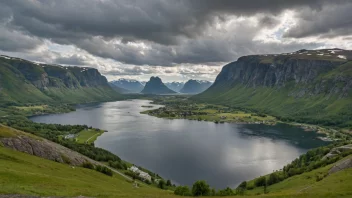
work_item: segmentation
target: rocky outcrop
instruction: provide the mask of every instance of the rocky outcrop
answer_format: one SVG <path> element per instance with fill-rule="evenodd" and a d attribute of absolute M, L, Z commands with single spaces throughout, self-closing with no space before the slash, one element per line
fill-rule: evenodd
<path fill-rule="evenodd" d="M 337 163 L 330 169 L 328 173 L 331 174 L 332 174 L 336 172 L 350 168 L 352 168 L 352 157 L 350 157 Z"/>
<path fill-rule="evenodd" d="M 24 132 L 16 131 L 17 135 L 13 137 L 0 138 L 0 143 L 5 147 L 15 150 L 33 155 L 46 159 L 62 163 L 66 163 L 75 166 L 79 166 L 88 161 L 94 164 L 96 162 L 78 153 L 60 145 L 45 139 L 25 134 Z"/>

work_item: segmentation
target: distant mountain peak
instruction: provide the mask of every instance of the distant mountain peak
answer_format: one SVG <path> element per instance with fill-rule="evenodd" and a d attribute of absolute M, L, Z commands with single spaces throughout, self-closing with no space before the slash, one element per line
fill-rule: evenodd
<path fill-rule="evenodd" d="M 144 85 L 142 83 L 137 80 L 133 79 L 129 79 L 121 78 L 117 80 L 115 80 L 110 82 L 111 85 L 116 86 L 125 90 L 128 90 L 123 92 L 127 93 L 139 93 L 142 89 L 143 91 Z"/>
<path fill-rule="evenodd" d="M 141 93 L 148 94 L 169 94 L 176 93 L 176 92 L 168 88 L 162 81 L 158 76 L 152 76 L 148 82 L 146 84 L 144 88 Z"/>
<path fill-rule="evenodd" d="M 184 86 L 180 91 L 181 93 L 185 93 L 194 94 L 200 93 L 204 91 L 210 87 L 212 83 L 208 81 L 204 80 L 197 80 L 191 79 L 187 81 Z"/>

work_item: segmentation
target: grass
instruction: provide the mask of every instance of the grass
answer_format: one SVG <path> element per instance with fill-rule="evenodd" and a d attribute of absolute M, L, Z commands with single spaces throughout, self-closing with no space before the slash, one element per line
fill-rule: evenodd
<path fill-rule="evenodd" d="M 328 98 L 322 95 L 298 98 L 290 97 L 290 93 L 294 92 L 296 88 L 294 88 L 289 85 L 283 88 L 278 89 L 274 89 L 267 87 L 261 87 L 259 86 L 255 88 L 248 87 L 238 84 L 233 86 L 225 85 L 218 85 L 198 95 L 191 98 L 199 102 L 205 102 L 224 105 L 258 111 L 261 112 L 265 112 L 276 117 L 281 117 L 295 119 L 301 122 L 309 122 L 313 124 L 332 124 L 336 125 L 340 124 L 342 127 L 352 125 L 350 118 L 351 114 L 351 97 L 344 98 L 330 97 Z"/>
<path fill-rule="evenodd" d="M 103 130 L 95 129 L 87 129 L 89 130 L 84 130 L 80 132 L 76 138 L 76 141 L 79 143 L 88 143 L 86 144 L 94 143 L 98 136 L 105 132 Z"/>
<path fill-rule="evenodd" d="M 48 107 L 48 105 L 36 105 L 34 106 L 17 106 L 14 108 L 20 109 L 18 110 L 29 111 L 37 110 L 42 111 Z"/>
<path fill-rule="evenodd" d="M 0 194 L 19 194 L 43 196 L 65 196 L 74 197 L 82 195 L 82 196 L 97 197 L 174 197 L 173 192 L 164 191 L 147 186 L 142 186 L 138 188 L 133 187 L 132 183 L 128 182 L 122 177 L 116 174 L 110 177 L 93 170 L 86 169 L 78 167 L 74 167 L 39 158 L 38 157 L 0 147 Z"/>
<path fill-rule="evenodd" d="M 273 185 L 267 187 L 269 194 L 274 194 L 278 196 L 280 195 L 284 196 L 291 195 L 307 195 L 309 194 L 313 197 L 352 197 L 352 188 L 350 188 L 352 185 L 352 169 L 346 169 L 342 171 L 329 175 L 328 174 L 329 169 L 334 165 L 330 165 L 299 175 L 291 177 L 283 181 Z M 252 190 L 246 191 L 246 195 L 254 195 L 263 194 L 263 187 L 257 187 Z M 317 176 L 323 176 L 326 175 L 321 181 L 317 181 Z M 248 184 L 253 186 L 254 180 L 248 182 Z M 344 159 L 352 157 L 349 156 Z"/>

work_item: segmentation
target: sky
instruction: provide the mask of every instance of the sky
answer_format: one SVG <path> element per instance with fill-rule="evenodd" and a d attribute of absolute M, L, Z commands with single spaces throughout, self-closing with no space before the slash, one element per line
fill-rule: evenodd
<path fill-rule="evenodd" d="M 209 0 L 0 0 L 0 54 L 22 58 L 37 62 L 74 66 L 86 66 L 96 68 L 110 80 L 125 78 L 146 81 L 152 76 L 159 76 L 166 82 L 196 79 L 213 81 L 224 65 L 246 55 L 293 52 L 302 49 L 339 48 L 352 50 L 352 0 L 344 0 Z"/>

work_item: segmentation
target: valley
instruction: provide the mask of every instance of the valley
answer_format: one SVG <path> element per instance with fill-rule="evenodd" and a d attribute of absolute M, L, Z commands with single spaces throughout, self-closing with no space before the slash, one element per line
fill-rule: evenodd
<path fill-rule="evenodd" d="M 304 77 L 305 73 L 298 73 L 295 77 L 297 82 L 277 80 L 274 84 L 269 80 L 272 67 L 266 64 L 276 64 L 280 67 L 287 67 L 288 62 L 295 58 L 305 56 L 305 50 L 289 55 L 245 57 L 223 68 L 213 85 L 200 81 L 191 81 L 180 88 L 180 84 L 164 84 L 159 77 L 152 77 L 144 86 L 140 82 L 123 80 L 109 83 L 97 70 L 83 69 L 41 64 L 14 58 L 4 58 L 2 74 L 14 81 L 1 81 L 2 93 L 0 100 L 5 102 L 0 104 L 0 137 L 2 158 L 9 166 L 1 167 L 7 170 L 13 170 L 9 175 L 2 171 L 0 176 L 7 182 L 1 184 L 5 187 L 0 193 L 21 194 L 47 196 L 74 196 L 79 192 L 100 197 L 122 196 L 126 193 L 133 198 L 142 194 L 152 197 L 172 197 L 176 195 L 198 195 L 192 192 L 197 185 L 208 186 L 207 196 L 239 195 L 252 196 L 264 194 L 268 196 L 292 196 L 313 197 L 326 196 L 329 188 L 341 189 L 341 194 L 347 196 L 350 192 L 347 187 L 350 183 L 351 130 L 349 109 L 348 64 L 338 58 L 320 60 L 319 64 L 325 64 L 328 69 L 315 71 L 315 62 L 299 63 L 310 67 L 314 76 Z M 45 169 L 57 162 L 83 172 L 79 176 L 90 182 L 90 171 L 101 176 L 110 178 L 118 184 L 118 188 L 129 185 L 135 192 L 123 190 L 117 191 L 105 190 L 106 194 L 97 194 L 96 190 L 81 191 L 82 180 L 64 184 L 78 187 L 65 192 L 56 192 L 47 186 L 34 190 L 36 184 L 30 184 L 14 173 L 23 171 L 20 165 L 26 162 L 50 164 L 42 167 L 46 172 L 45 178 L 51 175 L 58 179 L 58 174 Z M 244 76 L 229 75 L 242 64 L 251 65 L 253 71 L 265 68 L 252 79 L 252 73 L 246 74 L 241 71 L 234 71 Z M 14 91 L 13 85 L 24 83 L 35 96 L 27 99 L 29 93 Z M 323 91 L 316 87 L 332 79 L 340 83 L 338 87 L 328 87 Z M 7 157 L 18 151 L 24 152 L 41 158 L 28 157 L 27 155 L 17 155 L 25 161 Z M 11 187 L 14 180 L 10 178 L 16 178 L 25 188 L 21 190 Z M 317 83 L 313 95 L 309 86 L 302 91 L 307 81 Z M 132 91 L 119 87 L 127 83 L 142 91 Z M 27 176 L 30 180 L 50 181 L 41 177 L 33 177 Z M 331 171 L 342 165 L 347 166 L 336 173 Z M 334 180 L 339 180 L 341 184 L 328 186 Z M 172 88 L 191 95 L 184 95 L 177 93 Z M 344 73 L 342 78 L 335 77 L 339 72 Z M 201 89 L 206 91 L 192 96 Z M 63 170 L 71 174 L 72 170 L 67 170 L 65 166 Z M 53 82 L 59 82 L 63 85 L 58 86 Z M 32 174 L 38 174 L 34 167 Z M 192 82 L 197 84 L 187 88 Z M 349 53 L 342 52 L 347 58 Z M 280 101 L 282 106 L 275 105 Z M 285 79 L 293 78 L 286 75 Z M 334 193 L 331 197 L 339 196 Z M 315 191 L 311 194 L 310 189 Z"/>

